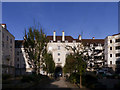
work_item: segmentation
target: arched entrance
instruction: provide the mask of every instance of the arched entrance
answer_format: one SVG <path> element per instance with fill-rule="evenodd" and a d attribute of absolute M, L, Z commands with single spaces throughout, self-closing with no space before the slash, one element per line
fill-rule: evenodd
<path fill-rule="evenodd" d="M 62 67 L 58 66 L 55 68 L 55 72 L 54 75 L 55 73 L 55 78 L 62 77 Z"/>

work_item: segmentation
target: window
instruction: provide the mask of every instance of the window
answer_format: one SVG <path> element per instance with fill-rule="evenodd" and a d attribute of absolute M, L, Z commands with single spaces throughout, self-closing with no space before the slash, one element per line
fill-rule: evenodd
<path fill-rule="evenodd" d="M 116 39 L 116 42 L 120 42 L 120 39 Z"/>
<path fill-rule="evenodd" d="M 12 48 L 12 46 L 9 47 Z"/>
<path fill-rule="evenodd" d="M 115 61 L 117 62 L 115 63 L 120 65 L 120 61 Z"/>
<path fill-rule="evenodd" d="M 4 47 L 4 41 L 2 41 L 2 47 Z"/>
<path fill-rule="evenodd" d="M 116 46 L 116 50 L 120 49 L 120 46 Z"/>
<path fill-rule="evenodd" d="M 4 38 L 4 33 L 2 33 L 2 37 Z"/>
<path fill-rule="evenodd" d="M 17 50 L 17 55 L 19 55 L 19 52 Z"/>
<path fill-rule="evenodd" d="M 60 58 L 58 58 L 58 61 L 60 61 Z"/>
<path fill-rule="evenodd" d="M 116 57 L 120 57 L 120 53 L 118 53 L 117 52 Z"/>
<path fill-rule="evenodd" d="M 9 38 L 7 35 L 7 42 Z"/>
<path fill-rule="evenodd" d="M 19 61 L 19 58 L 17 58 L 17 61 Z"/>
<path fill-rule="evenodd" d="M 60 56 L 60 53 L 58 53 L 58 56 Z"/>
<path fill-rule="evenodd" d="M 19 64 L 17 64 L 17 68 L 19 68 Z"/>
<path fill-rule="evenodd" d="M 112 54 L 110 54 L 110 57 L 112 57 Z"/>
<path fill-rule="evenodd" d="M 60 46 L 58 46 L 58 50 L 60 50 Z"/>
<path fill-rule="evenodd" d="M 112 50 L 112 47 L 110 47 L 110 50 Z"/>
<path fill-rule="evenodd" d="M 10 43 L 12 43 L 12 39 L 10 39 Z"/>
<path fill-rule="evenodd" d="M 110 61 L 110 65 L 112 65 L 112 61 Z"/>
<path fill-rule="evenodd" d="M 110 43 L 112 43 L 112 40 L 110 40 Z"/>

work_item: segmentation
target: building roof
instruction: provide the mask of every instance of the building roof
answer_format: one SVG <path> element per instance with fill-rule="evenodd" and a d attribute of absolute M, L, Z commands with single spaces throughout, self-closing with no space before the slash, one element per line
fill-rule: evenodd
<path fill-rule="evenodd" d="M 95 45 L 100 44 L 104 45 L 104 39 L 82 39 L 83 44 L 85 45 L 94 44 Z"/>
<path fill-rule="evenodd" d="M 112 35 L 113 36 L 120 35 L 120 33 Z"/>
<path fill-rule="evenodd" d="M 104 39 L 84 39 L 78 40 L 80 39 L 75 39 L 71 36 L 65 36 L 65 40 L 67 40 L 69 42 L 74 42 L 72 41 L 81 42 L 85 45 L 95 44 L 94 45 L 102 44 L 103 47 L 104 43 Z M 22 40 L 15 40 L 15 48 L 19 48 L 23 45 L 24 41 Z M 64 42 L 62 40 L 62 36 L 56 36 L 56 41 L 54 41 L 55 42 L 59 41 Z M 47 38 L 50 42 L 51 39 L 53 42 L 53 37 L 54 36 L 47 36 Z"/>
<path fill-rule="evenodd" d="M 65 36 L 65 41 L 72 42 L 75 40 L 77 42 L 81 42 L 81 40 L 75 39 L 71 36 Z M 62 40 L 62 36 L 56 36 L 56 41 L 53 42 L 55 42 L 59 41 L 64 42 Z M 53 40 L 53 36 L 47 36 L 48 41 L 49 40 Z"/>
<path fill-rule="evenodd" d="M 104 44 L 104 39 L 84 39 L 78 40 L 80 39 L 74 39 L 73 37 L 69 36 L 65 36 L 65 40 L 67 40 L 69 42 L 73 42 L 74 41 L 79 42 L 83 42 L 84 44 L 89 43 L 94 44 L 95 43 L 99 43 Z M 60 41 L 58 40 L 62 41 L 62 36 L 56 36 L 56 41 L 54 42 Z M 53 40 L 53 36 L 47 36 L 48 40 Z"/>

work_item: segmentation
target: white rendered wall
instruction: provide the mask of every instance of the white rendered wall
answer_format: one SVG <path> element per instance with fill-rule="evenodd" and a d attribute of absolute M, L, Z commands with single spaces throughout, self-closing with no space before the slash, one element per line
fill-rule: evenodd
<path fill-rule="evenodd" d="M 120 53 L 120 50 L 116 50 L 115 48 L 116 46 L 120 46 L 120 42 L 117 42 L 116 44 L 115 40 L 119 38 L 120 38 L 120 35 L 117 35 L 113 36 L 108 36 L 105 40 L 105 58 L 107 61 L 108 67 L 110 65 L 110 61 L 112 61 L 112 64 L 115 65 L 116 65 L 116 60 L 119 58 L 120 58 L 120 57 L 117 57 L 116 58 L 116 53 Z M 112 40 L 112 43 L 110 43 L 110 40 Z M 112 50 L 110 50 L 110 47 L 112 47 Z M 112 57 L 110 57 L 110 54 L 112 54 Z"/>
<path fill-rule="evenodd" d="M 47 45 L 48 49 L 48 52 L 52 53 L 54 62 L 55 62 L 55 66 L 59 65 L 56 63 L 61 63 L 60 66 L 63 67 L 64 67 L 66 58 L 66 54 L 68 54 L 72 52 L 73 51 L 68 51 L 65 47 L 67 46 L 65 45 L 74 46 L 75 46 L 79 44 L 80 43 L 72 43 L 74 42 L 68 43 L 55 42 L 49 43 L 48 42 L 48 47 Z M 60 46 L 60 50 L 59 51 L 58 46 Z M 58 58 L 60 58 L 60 61 L 58 61 Z M 60 55 L 57 54 L 60 53 Z"/>

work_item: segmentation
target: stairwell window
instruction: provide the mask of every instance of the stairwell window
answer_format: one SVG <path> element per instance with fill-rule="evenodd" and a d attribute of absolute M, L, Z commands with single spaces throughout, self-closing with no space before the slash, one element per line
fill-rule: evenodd
<path fill-rule="evenodd" d="M 112 57 L 112 54 L 110 54 L 110 57 Z"/>
<path fill-rule="evenodd" d="M 112 43 L 112 40 L 110 40 L 110 43 Z"/>
<path fill-rule="evenodd" d="M 110 61 L 110 65 L 112 65 L 112 61 Z"/>
<path fill-rule="evenodd" d="M 60 56 L 60 53 L 58 53 L 58 56 Z"/>
<path fill-rule="evenodd" d="M 110 47 L 110 50 L 112 50 L 112 47 Z"/>
<path fill-rule="evenodd" d="M 58 58 L 58 61 L 60 61 L 60 58 Z"/>

